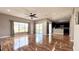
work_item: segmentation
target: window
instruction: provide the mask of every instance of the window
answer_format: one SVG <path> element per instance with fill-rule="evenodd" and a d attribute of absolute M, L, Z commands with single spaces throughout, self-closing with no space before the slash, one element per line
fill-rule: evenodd
<path fill-rule="evenodd" d="M 14 22 L 14 31 L 15 33 L 24 32 L 28 32 L 28 23 L 26 23 Z"/>

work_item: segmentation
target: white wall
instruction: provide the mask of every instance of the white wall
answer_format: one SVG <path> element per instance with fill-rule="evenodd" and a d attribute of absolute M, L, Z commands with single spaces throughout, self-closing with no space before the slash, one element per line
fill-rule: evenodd
<path fill-rule="evenodd" d="M 11 35 L 10 34 L 9 31 L 10 33 L 10 29 L 9 26 L 10 28 L 9 18 L 8 17 L 4 15 L 5 16 L 1 15 L 0 16 L 0 37 L 7 36 Z"/>
<path fill-rule="evenodd" d="M 47 21 L 44 21 L 43 26 L 43 35 L 47 35 Z"/>
<path fill-rule="evenodd" d="M 75 8 L 74 19 L 74 45 L 73 49 L 76 51 L 79 51 L 79 24 L 77 24 L 78 20 L 77 22 L 78 18 L 78 16 L 79 8 Z"/>
<path fill-rule="evenodd" d="M 70 22 L 70 37 L 72 41 L 73 39 L 74 44 L 73 49 L 75 51 L 79 51 L 79 24 L 77 24 L 78 20 L 77 22 L 78 18 L 78 16 L 79 8 L 75 8 L 74 13 L 72 13 L 72 16 Z"/>
<path fill-rule="evenodd" d="M 29 25 L 30 25 L 29 31 L 30 29 L 30 34 L 35 34 L 35 22 L 33 21 L 31 21 Z"/>
<path fill-rule="evenodd" d="M 74 47 L 73 47 L 75 51 L 79 51 L 79 25 L 76 25 L 74 31 Z"/>
<path fill-rule="evenodd" d="M 75 20 L 75 15 L 73 10 L 72 9 L 72 13 L 70 21 L 70 32 L 69 30 L 70 34 L 70 39 L 73 40 L 74 40 L 74 26 L 75 22 L 74 18 Z"/>

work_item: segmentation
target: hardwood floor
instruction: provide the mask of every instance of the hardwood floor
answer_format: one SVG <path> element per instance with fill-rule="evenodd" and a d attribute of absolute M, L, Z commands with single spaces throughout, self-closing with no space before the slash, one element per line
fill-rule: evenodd
<path fill-rule="evenodd" d="M 51 37 L 50 39 L 48 35 L 40 35 L 36 36 L 38 35 L 32 35 L 24 34 L 22 35 L 17 35 L 14 37 L 4 38 L 0 40 L 0 43 L 1 51 L 73 51 L 73 42 L 74 41 L 70 40 L 69 36 L 65 35 L 67 36 L 58 35 L 57 34 L 55 35 L 51 35 Z"/>

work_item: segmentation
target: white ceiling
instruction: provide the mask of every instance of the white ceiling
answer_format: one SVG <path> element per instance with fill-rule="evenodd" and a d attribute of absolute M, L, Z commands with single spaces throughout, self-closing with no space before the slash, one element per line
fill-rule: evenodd
<path fill-rule="evenodd" d="M 72 13 L 72 8 L 70 7 L 0 7 L 0 12 L 3 13 L 15 16 L 27 19 L 30 19 L 28 15 L 30 14 L 28 13 L 33 13 L 38 14 L 35 16 L 39 17 L 35 19 L 49 18 L 53 20 L 64 18 L 65 18 L 69 17 Z"/>

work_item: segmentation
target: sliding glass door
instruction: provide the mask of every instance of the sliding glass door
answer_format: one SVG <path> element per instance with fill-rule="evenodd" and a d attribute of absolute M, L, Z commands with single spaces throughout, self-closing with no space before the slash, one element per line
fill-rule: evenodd
<path fill-rule="evenodd" d="M 43 24 L 42 23 L 38 23 L 37 25 L 36 23 L 36 43 L 42 43 L 43 41 Z"/>
<path fill-rule="evenodd" d="M 43 24 L 36 24 L 36 34 L 42 34 L 43 32 Z"/>
<path fill-rule="evenodd" d="M 28 23 L 24 23 L 18 22 L 14 22 L 14 33 L 19 33 L 24 32 L 28 32 Z"/>

